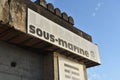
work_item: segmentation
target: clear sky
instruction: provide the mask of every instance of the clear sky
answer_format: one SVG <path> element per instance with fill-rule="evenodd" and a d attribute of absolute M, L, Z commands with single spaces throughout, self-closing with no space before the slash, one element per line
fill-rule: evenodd
<path fill-rule="evenodd" d="M 73 17 L 75 22 L 75 26 L 81 30 L 91 35 L 94 43 L 98 44 L 101 58 L 101 65 L 96 67 L 89 68 L 87 71 L 88 75 L 88 80 L 119 80 L 120 78 L 120 62 L 119 64 L 120 58 L 120 38 L 119 33 L 120 35 L 120 0 L 45 0 L 49 3 L 53 3 L 55 7 L 56 7 L 60 8 L 62 12 L 64 12 L 68 13 L 68 15 Z"/>

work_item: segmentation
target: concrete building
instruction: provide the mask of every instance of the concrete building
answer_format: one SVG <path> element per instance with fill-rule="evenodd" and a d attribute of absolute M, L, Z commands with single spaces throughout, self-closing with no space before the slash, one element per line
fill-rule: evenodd
<path fill-rule="evenodd" d="M 87 68 L 99 65 L 100 63 L 99 53 L 97 45 L 93 44 L 92 41 L 92 37 L 86 33 L 74 27 L 74 21 L 72 17 L 67 15 L 67 13 L 61 13 L 60 9 L 58 8 L 54 8 L 54 6 L 50 3 L 46 4 L 46 0 L 38 0 L 34 3 L 29 0 L 0 0 L 0 80 L 87 80 L 86 68 Z"/>

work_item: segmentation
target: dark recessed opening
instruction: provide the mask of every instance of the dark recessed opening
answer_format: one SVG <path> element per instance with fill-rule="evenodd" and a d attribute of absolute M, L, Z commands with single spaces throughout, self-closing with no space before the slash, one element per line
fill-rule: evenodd
<path fill-rule="evenodd" d="M 11 62 L 11 67 L 16 67 L 17 63 L 15 62 Z"/>

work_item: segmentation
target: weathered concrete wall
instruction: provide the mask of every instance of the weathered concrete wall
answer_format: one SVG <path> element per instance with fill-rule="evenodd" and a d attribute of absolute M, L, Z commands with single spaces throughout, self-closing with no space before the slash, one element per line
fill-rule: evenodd
<path fill-rule="evenodd" d="M 12 26 L 13 26 L 17 29 L 24 32 L 27 30 L 25 30 L 26 28 L 26 4 L 22 1 L 24 0 L 0 0 L 0 21 L 2 21 L 4 23 L 8 23 Z"/>
<path fill-rule="evenodd" d="M 9 44 L 3 43 L 5 42 L 0 42 L 0 80 L 59 80 L 59 75 L 58 64 L 57 60 L 58 56 L 57 53 L 53 54 L 53 52 L 48 53 L 50 54 L 43 55 L 43 53 L 33 52 L 30 50 L 25 49 Z M 54 9 L 54 6 L 51 4 L 46 4 L 46 7 L 30 2 L 30 0 L 0 0 L 0 21 L 1 21 L 4 23 L 8 23 L 16 29 L 26 33 L 27 17 L 27 9 L 28 7 L 32 9 L 38 13 L 60 25 L 71 31 L 80 36 L 84 38 L 85 37 L 89 39 L 90 36 L 89 36 L 83 32 L 73 27 L 74 22 L 72 17 L 69 16 L 65 13 L 61 13 L 61 12 L 58 8 Z M 90 40 L 91 42 L 91 39 Z"/>
<path fill-rule="evenodd" d="M 43 67 L 44 65 L 43 70 L 44 68 L 44 74 L 43 72 L 44 76 L 44 79 L 42 80 L 55 80 L 54 77 L 54 62 L 53 64 L 54 58 L 53 53 L 50 53 L 44 56 L 44 62 Z"/>
<path fill-rule="evenodd" d="M 5 43 L 0 41 L 0 80 L 54 80 L 53 77 L 53 66 L 52 61 L 53 63 L 52 55 L 47 55 L 45 56 L 38 53 L 26 50 L 20 47 L 14 46 L 10 44 Z"/>
<path fill-rule="evenodd" d="M 11 0 L 10 3 L 10 25 L 14 26 L 15 28 L 21 31 L 25 32 L 26 30 L 25 31 L 26 27 L 26 5 L 23 1 L 22 3 L 23 0 L 19 1 L 21 0 Z"/>
<path fill-rule="evenodd" d="M 7 23 L 9 22 L 9 7 L 8 0 L 0 0 L 0 21 L 4 21 L 2 22 Z"/>
<path fill-rule="evenodd" d="M 4 0 L 0 0 L 0 21 L 2 21 L 4 23 L 9 23 L 10 25 L 16 27 L 14 28 L 23 32 L 26 32 L 26 21 L 27 23 L 26 18 L 26 14 L 27 12 L 26 8 L 27 4 L 25 3 L 28 1 L 29 4 L 30 0 Z"/>

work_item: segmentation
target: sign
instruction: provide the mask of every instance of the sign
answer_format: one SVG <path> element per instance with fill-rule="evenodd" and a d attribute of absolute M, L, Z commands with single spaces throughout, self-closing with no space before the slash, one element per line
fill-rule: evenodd
<path fill-rule="evenodd" d="M 59 57 L 58 61 L 59 63 L 59 80 L 85 80 L 84 68 L 83 65 L 77 63 L 65 58 Z"/>
<path fill-rule="evenodd" d="M 27 22 L 28 20 L 27 25 L 27 33 L 36 37 L 47 42 L 57 46 L 66 50 L 72 53 L 83 57 L 98 63 L 100 63 L 100 61 L 98 49 L 97 45 L 94 44 L 88 41 L 72 32 L 59 25 L 52 21 L 48 19 L 34 11 L 28 8 L 28 14 L 27 18 L 28 16 Z"/>

